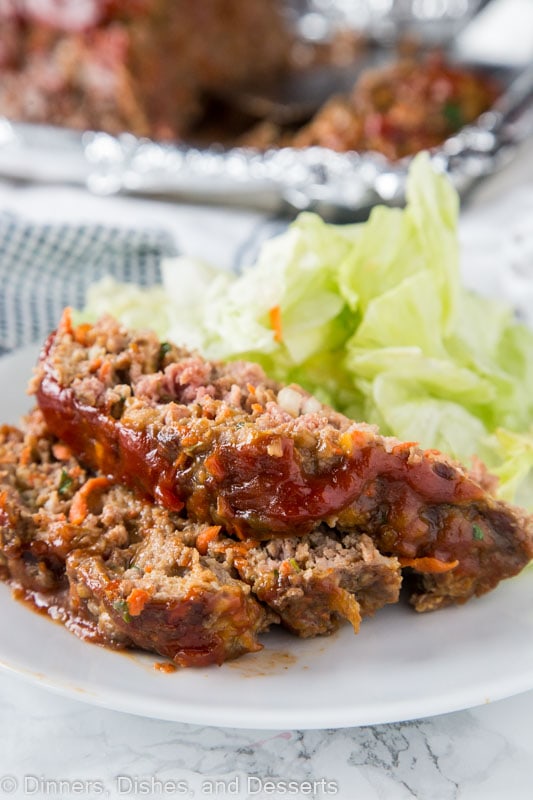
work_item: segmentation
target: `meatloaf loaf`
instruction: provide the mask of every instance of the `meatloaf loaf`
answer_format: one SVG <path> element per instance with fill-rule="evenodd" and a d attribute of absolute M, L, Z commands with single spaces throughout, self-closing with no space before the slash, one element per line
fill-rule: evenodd
<path fill-rule="evenodd" d="M 4 0 L 0 5 L 0 112 L 14 120 L 62 125 L 79 129 L 103 130 L 115 134 L 125 131 L 158 139 L 179 139 L 186 135 L 204 110 L 206 95 L 216 90 L 229 89 L 274 76 L 287 65 L 290 37 L 277 0 L 91 0 Z"/>
<path fill-rule="evenodd" d="M 136 647 L 158 653 L 185 667 L 218 663 L 261 648 L 257 636 L 278 621 L 303 638 L 333 632 L 345 617 L 357 632 L 361 617 L 397 600 L 402 576 L 397 559 L 380 556 L 369 537 L 353 534 L 342 537 L 320 531 L 302 539 L 244 544 L 231 538 L 218 526 L 193 523 L 136 495 L 132 490 L 82 466 L 67 445 L 49 432 L 39 409 L 26 419 L 24 431 L 7 426 L 0 428 L 0 578 L 12 584 L 16 593 L 64 624 L 82 638 L 115 647 Z"/>
<path fill-rule="evenodd" d="M 462 601 L 492 589 L 500 580 L 518 573 L 533 555 L 533 521 L 522 511 L 494 498 L 489 484 L 442 454 L 382 436 L 371 426 L 354 422 L 324 406 L 299 387 L 281 387 L 268 380 L 257 365 L 242 363 L 212 363 L 163 341 L 150 332 L 130 332 L 111 319 L 73 327 L 68 311 L 44 348 L 32 387 L 50 431 L 67 443 L 85 465 L 126 484 L 165 507 L 201 524 L 222 526 L 227 533 L 246 542 L 307 535 L 328 528 L 336 534 L 365 533 L 383 555 L 396 557 L 418 577 L 412 600 L 420 611 Z"/>

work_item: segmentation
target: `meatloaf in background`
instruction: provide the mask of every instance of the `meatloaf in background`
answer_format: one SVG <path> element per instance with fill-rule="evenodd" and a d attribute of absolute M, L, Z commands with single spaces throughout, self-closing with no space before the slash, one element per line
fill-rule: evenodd
<path fill-rule="evenodd" d="M 206 95 L 273 77 L 286 66 L 291 41 L 277 0 L 101 0 L 38 0 L 3 0 L 0 4 L 0 113 L 14 120 L 67 126 L 78 129 L 96 129 L 116 134 L 125 131 L 158 139 L 181 139 L 204 111 Z"/>
<path fill-rule="evenodd" d="M 383 605 L 398 600 L 401 576 L 398 560 L 381 556 L 367 537 L 353 534 L 343 537 L 316 532 L 306 539 L 283 539 L 269 545 L 250 542 L 248 546 L 228 537 L 219 527 L 192 523 L 146 500 L 103 475 L 91 473 L 78 462 L 67 445 L 49 433 L 38 409 L 27 418 L 24 431 L 7 426 L 0 428 L 0 578 L 10 583 L 18 596 L 27 599 L 82 638 L 114 647 L 136 647 L 167 656 L 180 666 L 199 666 L 222 661 L 261 649 L 257 636 L 278 621 L 302 638 L 333 632 L 345 617 L 357 632 L 362 615 L 372 614 Z"/>
<path fill-rule="evenodd" d="M 417 53 L 363 72 L 356 80 L 350 94 L 332 96 L 317 112 L 310 122 L 292 133 L 268 121 L 261 123 L 242 137 L 243 144 L 263 148 L 284 146 L 303 147 L 322 146 L 341 152 L 352 151 L 381 153 L 390 160 L 396 160 L 439 145 L 464 126 L 472 123 L 493 105 L 502 89 L 494 78 L 479 70 L 447 62 L 441 53 L 436 52 L 425 56 Z"/>
<path fill-rule="evenodd" d="M 267 380 L 259 366 L 242 362 L 212 363 L 160 340 L 151 332 L 129 332 L 111 318 L 73 328 L 68 311 L 44 348 L 32 387 L 50 431 L 66 442 L 85 464 L 124 483 L 163 506 L 205 525 L 220 525 L 231 536 L 246 542 L 307 535 L 328 528 L 337 536 L 366 533 L 382 555 L 395 557 L 417 577 L 412 600 L 418 610 L 427 610 L 480 595 L 521 570 L 533 555 L 533 521 L 526 513 L 494 498 L 486 482 L 436 451 L 423 451 L 412 443 L 381 436 L 373 427 L 352 421 L 326 407 L 298 387 L 281 387 Z M 256 579 L 248 568 L 239 572 L 255 586 Z"/>

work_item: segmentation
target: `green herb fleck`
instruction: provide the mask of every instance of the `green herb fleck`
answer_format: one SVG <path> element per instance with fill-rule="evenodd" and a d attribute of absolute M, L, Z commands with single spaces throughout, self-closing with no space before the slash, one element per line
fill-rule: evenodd
<path fill-rule="evenodd" d="M 162 342 L 160 346 L 159 353 L 159 358 L 161 362 L 167 354 L 171 351 L 172 347 L 171 343 L 166 342 Z"/>
<path fill-rule="evenodd" d="M 482 529 L 477 524 L 473 524 L 473 538 L 476 540 L 480 541 L 484 540 L 484 533 Z"/>
<path fill-rule="evenodd" d="M 125 600 L 118 600 L 113 603 L 113 608 L 121 615 L 124 622 L 129 623 L 131 622 L 131 616 L 130 616 L 127 604 Z"/>
<path fill-rule="evenodd" d="M 294 559 L 296 558 L 292 558 L 288 560 L 290 561 L 289 562 L 293 568 L 296 572 L 300 572 L 302 570 L 301 569 L 296 560 Z"/>
<path fill-rule="evenodd" d="M 278 569 L 274 569 L 273 572 L 274 577 L 277 582 L 279 578 L 279 571 Z"/>
<path fill-rule="evenodd" d="M 464 123 L 464 119 L 462 111 L 458 103 L 450 101 L 443 106 L 443 116 L 453 130 L 458 130 Z"/>
<path fill-rule="evenodd" d="M 63 496 L 67 495 L 70 488 L 72 486 L 73 480 L 65 469 L 63 467 L 61 474 L 59 482 L 58 490 L 58 494 L 63 497 Z"/>

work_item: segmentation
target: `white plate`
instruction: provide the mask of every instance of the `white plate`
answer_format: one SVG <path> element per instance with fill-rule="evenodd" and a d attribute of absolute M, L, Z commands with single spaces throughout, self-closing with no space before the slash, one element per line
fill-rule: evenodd
<path fill-rule="evenodd" d="M 120 654 L 80 641 L 61 627 L 11 599 L 8 587 L 0 585 L 0 666 L 66 695 L 95 704 L 136 714 L 190 723 L 249 728 L 327 728 L 390 722 L 454 711 L 496 700 L 533 688 L 533 570 L 501 584 L 496 591 L 464 606 L 421 616 L 403 605 L 383 609 L 374 619 L 365 620 L 358 637 L 346 626 L 334 637 L 303 642 L 280 632 L 264 636 L 265 650 L 219 667 L 183 670 L 168 675 L 154 670 L 155 658 L 139 654 Z M 37 352 L 25 350 L 0 360 L 0 420 L 15 422 L 30 403 L 23 391 Z"/>

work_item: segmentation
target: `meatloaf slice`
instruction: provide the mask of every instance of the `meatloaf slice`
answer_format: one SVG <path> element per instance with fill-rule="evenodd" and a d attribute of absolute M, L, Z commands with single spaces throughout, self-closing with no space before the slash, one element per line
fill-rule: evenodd
<path fill-rule="evenodd" d="M 348 619 L 357 634 L 362 616 L 371 615 L 386 604 L 397 602 L 401 584 L 401 569 L 397 559 L 383 556 L 378 552 L 370 538 L 364 534 L 337 535 L 328 529 L 320 529 L 302 537 L 277 538 L 263 543 L 239 542 L 226 538 L 213 538 L 206 547 L 207 553 L 237 570 L 239 577 L 250 585 L 254 594 L 280 617 L 283 625 L 292 632 L 304 638 L 335 632 L 343 618 Z M 202 547 L 198 540 L 197 547 Z"/>
<path fill-rule="evenodd" d="M 231 576 L 217 564 L 201 558 L 196 548 L 186 545 L 192 535 L 185 521 L 135 495 L 132 491 L 81 467 L 68 447 L 47 432 L 39 411 L 30 416 L 26 433 L 10 427 L 0 428 L 0 577 L 11 583 L 14 589 L 83 638 L 114 646 L 145 648 L 169 657 L 182 666 L 216 663 L 261 648 L 256 636 L 278 619 L 252 596 L 249 585 Z"/>
<path fill-rule="evenodd" d="M 66 441 L 87 465 L 124 482 L 171 510 L 186 512 L 193 521 L 219 524 L 242 540 L 306 535 L 324 523 L 346 533 L 357 531 L 370 535 L 381 554 L 399 557 L 401 565 L 413 569 L 443 602 L 461 602 L 492 589 L 501 579 L 517 574 L 533 556 L 533 520 L 522 511 L 493 498 L 488 483 L 438 452 L 381 436 L 374 427 L 354 422 L 324 406 L 299 387 L 281 387 L 267 380 L 258 366 L 244 363 L 215 364 L 164 342 L 149 332 L 130 332 L 111 319 L 74 327 L 67 312 L 57 332 L 51 336 L 44 348 L 33 386 L 49 429 Z"/>
<path fill-rule="evenodd" d="M 180 666 L 202 666 L 223 661 L 262 649 L 257 640 L 257 634 L 278 618 L 266 612 L 252 596 L 248 586 L 230 576 L 224 569 L 201 558 L 197 550 L 185 545 L 180 531 L 165 530 L 153 525 L 142 542 L 125 550 L 115 551 L 107 561 L 100 555 L 92 555 L 86 551 L 74 551 L 67 557 L 67 574 L 70 590 L 69 600 L 71 609 L 78 617 L 95 621 L 99 630 L 113 637 L 119 636 L 131 646 L 158 653 L 171 659 Z"/>

